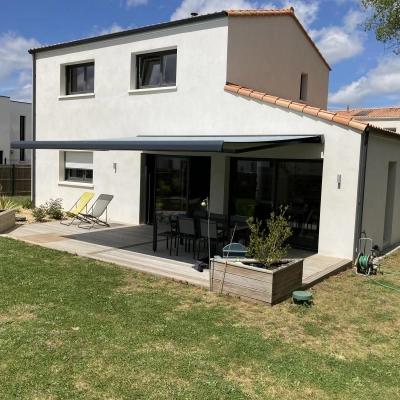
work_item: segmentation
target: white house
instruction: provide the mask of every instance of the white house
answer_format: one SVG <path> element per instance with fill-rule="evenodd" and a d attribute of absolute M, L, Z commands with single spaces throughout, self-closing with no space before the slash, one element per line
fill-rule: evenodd
<path fill-rule="evenodd" d="M 330 68 L 290 8 L 282 10 L 226 11 L 90 38 L 32 49 L 34 74 L 33 89 L 33 141 L 29 143 L 15 142 L 13 148 L 35 148 L 34 177 L 34 197 L 37 205 L 51 198 L 61 197 L 66 205 L 71 205 L 85 191 L 113 194 L 114 198 L 109 208 L 109 219 L 134 224 L 153 222 L 156 211 L 192 212 L 203 198 L 209 196 L 211 212 L 242 216 L 254 215 L 262 217 L 283 204 L 288 205 L 294 232 L 292 245 L 317 250 L 321 254 L 351 259 L 358 251 L 358 240 L 364 230 L 380 246 L 388 246 L 400 241 L 400 225 L 392 222 L 399 220 L 400 176 L 397 171 L 400 160 L 400 135 L 326 110 Z"/>
<path fill-rule="evenodd" d="M 31 150 L 19 149 L 21 150 L 14 150 L 10 148 L 11 142 L 16 141 L 32 140 L 32 104 L 23 102 L 14 101 L 6 96 L 0 96 L 0 164 L 30 164 L 31 160 Z"/>

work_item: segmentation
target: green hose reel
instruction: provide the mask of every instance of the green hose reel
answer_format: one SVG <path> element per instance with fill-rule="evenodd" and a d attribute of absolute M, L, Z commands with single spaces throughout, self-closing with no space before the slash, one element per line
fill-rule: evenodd
<path fill-rule="evenodd" d="M 355 262 L 355 266 L 357 270 L 357 273 L 368 275 L 376 275 L 377 270 L 378 266 L 374 264 L 373 247 L 372 243 L 372 239 L 368 238 L 360 238 L 359 243 L 359 248 L 361 248 L 361 242 L 364 241 L 364 243 L 370 242 L 371 248 L 371 254 L 364 254 L 360 252 Z M 364 252 L 365 250 L 365 246 L 364 246 Z"/>

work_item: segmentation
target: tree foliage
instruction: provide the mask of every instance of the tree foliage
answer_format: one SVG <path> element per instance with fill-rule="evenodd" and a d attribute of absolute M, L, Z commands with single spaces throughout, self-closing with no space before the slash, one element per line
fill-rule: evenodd
<path fill-rule="evenodd" d="M 255 223 L 251 216 L 247 221 L 250 232 L 250 241 L 247 254 L 253 257 L 266 268 L 270 268 L 277 264 L 281 259 L 285 257 L 290 246 L 288 244 L 284 245 L 285 240 L 289 238 L 292 234 L 292 232 L 285 214 L 288 207 L 283 207 L 281 206 L 279 210 L 279 214 L 271 213 L 270 217 L 267 221 L 267 230 L 264 229 L 261 222 Z"/>
<path fill-rule="evenodd" d="M 373 10 L 372 14 L 363 25 L 365 31 L 375 31 L 376 39 L 384 44 L 386 48 L 393 49 L 394 54 L 400 54 L 400 0 L 361 0 L 361 5 L 366 9 L 371 9 Z"/>

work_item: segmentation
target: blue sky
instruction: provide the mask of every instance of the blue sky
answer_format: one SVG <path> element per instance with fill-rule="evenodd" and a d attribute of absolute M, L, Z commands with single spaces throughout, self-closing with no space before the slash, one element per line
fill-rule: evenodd
<path fill-rule="evenodd" d="M 192 11 L 200 14 L 228 9 L 265 9 L 293 7 L 297 16 L 331 66 L 329 93 L 329 109 L 344 109 L 348 103 L 350 108 L 365 107 L 381 107 L 400 106 L 400 55 L 396 56 L 382 44 L 376 41 L 373 32 L 365 33 L 359 25 L 368 15 L 366 11 L 358 7 L 359 0 L 278 0 L 264 1 L 242 0 L 72 0 L 66 2 L 52 0 L 0 0 L 0 95 L 10 96 L 12 100 L 31 101 L 31 56 L 26 52 L 29 48 L 62 42 L 188 17 Z"/>

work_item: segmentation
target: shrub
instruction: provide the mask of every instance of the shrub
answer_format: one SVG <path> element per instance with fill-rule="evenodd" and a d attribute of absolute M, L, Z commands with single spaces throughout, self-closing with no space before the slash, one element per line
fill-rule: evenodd
<path fill-rule="evenodd" d="M 41 206 L 33 208 L 31 213 L 34 218 L 36 222 L 42 222 L 45 218 L 47 214 L 47 210 L 45 206 L 41 205 Z"/>
<path fill-rule="evenodd" d="M 2 195 L 1 197 L 0 195 L 0 210 L 4 210 L 13 209 L 17 208 L 17 204 L 10 198 L 6 196 Z"/>
<path fill-rule="evenodd" d="M 255 223 L 251 216 L 247 221 L 250 232 L 250 241 L 247 254 L 253 257 L 266 268 L 270 268 L 277 264 L 281 259 L 285 257 L 290 246 L 288 245 L 284 245 L 285 240 L 289 238 L 292 234 L 291 229 L 285 216 L 287 209 L 281 206 L 279 210 L 279 214 L 271 213 L 270 217 L 267 221 L 267 226 L 268 234 L 262 226 L 262 222 Z"/>
<path fill-rule="evenodd" d="M 27 209 L 32 209 L 33 207 L 33 202 L 31 198 L 24 198 L 22 201 L 22 208 Z"/>
<path fill-rule="evenodd" d="M 52 219 L 61 220 L 63 217 L 62 203 L 62 199 L 60 198 L 56 198 L 58 199 L 51 199 L 47 202 L 45 203 L 45 207 L 47 211 L 47 215 Z"/>

